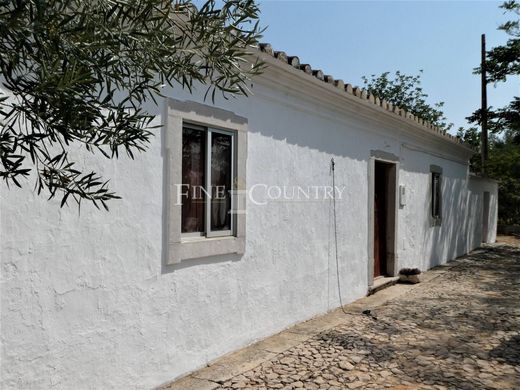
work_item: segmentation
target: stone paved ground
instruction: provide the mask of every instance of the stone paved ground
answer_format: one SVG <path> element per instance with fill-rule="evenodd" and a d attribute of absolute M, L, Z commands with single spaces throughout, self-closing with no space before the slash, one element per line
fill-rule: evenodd
<path fill-rule="evenodd" d="M 319 334 L 277 355 L 253 369 L 224 382 L 219 388 L 288 389 L 384 389 L 520 389 L 520 241 L 518 245 L 496 245 L 476 252 L 457 262 L 455 267 L 426 283 L 420 284 L 408 292 L 371 311 L 370 315 L 349 313 L 341 324 Z"/>

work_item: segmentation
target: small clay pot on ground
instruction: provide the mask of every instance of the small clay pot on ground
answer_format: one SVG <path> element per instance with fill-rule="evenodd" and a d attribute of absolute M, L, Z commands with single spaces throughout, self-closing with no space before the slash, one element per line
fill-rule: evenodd
<path fill-rule="evenodd" d="M 399 281 L 403 283 L 407 283 L 414 284 L 419 283 L 421 280 L 421 276 L 420 274 L 410 275 L 406 275 L 400 274 L 399 277 L 400 277 Z"/>

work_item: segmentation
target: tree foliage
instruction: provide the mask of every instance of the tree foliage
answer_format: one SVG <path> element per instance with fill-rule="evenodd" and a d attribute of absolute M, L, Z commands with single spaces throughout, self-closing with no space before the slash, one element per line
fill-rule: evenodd
<path fill-rule="evenodd" d="M 516 96 L 507 106 L 498 109 L 488 108 L 489 150 L 486 165 L 486 174 L 498 180 L 499 190 L 499 224 L 520 224 L 520 97 Z M 502 4 L 501 8 L 510 14 L 516 15 L 516 19 L 504 23 L 499 28 L 507 33 L 510 37 L 506 44 L 492 48 L 486 53 L 488 82 L 492 83 L 507 82 L 508 78 L 520 75 L 520 22 L 518 16 L 520 16 L 520 3 L 515 0 L 510 0 Z M 459 136 L 480 149 L 480 133 L 474 125 L 468 129 L 459 129 Z M 467 119 L 471 124 L 481 126 L 482 118 L 482 110 L 477 110 Z M 480 155 L 476 155 L 472 160 L 472 169 L 477 172 L 481 172 L 481 162 Z M 480 68 L 476 68 L 476 73 L 480 73 Z"/>
<path fill-rule="evenodd" d="M 507 77 L 511 75 L 516 75 L 520 74 L 520 24 L 519 19 L 504 22 L 498 29 L 505 31 L 510 37 L 505 45 L 495 47 L 486 53 L 487 57 L 487 74 L 489 82 L 495 82 L 506 81 Z M 506 12 L 520 17 L 520 3 L 516 0 L 511 0 L 503 3 L 501 7 Z"/>
<path fill-rule="evenodd" d="M 494 110 L 492 108 L 488 109 L 488 130 L 493 134 L 502 134 L 507 136 L 513 142 L 520 144 L 520 97 L 514 97 L 512 102 L 505 107 Z M 482 125 L 482 114 L 481 109 L 479 109 L 466 119 L 471 123 L 480 126 Z"/>
<path fill-rule="evenodd" d="M 368 92 L 397 106 L 445 130 L 449 130 L 453 124 L 448 124 L 442 110 L 444 102 L 440 102 L 430 105 L 427 101 L 428 96 L 421 86 L 421 81 L 422 69 L 418 75 L 407 75 L 396 70 L 394 78 L 390 77 L 390 72 L 385 72 L 378 76 L 362 77 L 365 86 Z"/>
<path fill-rule="evenodd" d="M 520 224 L 520 144 L 514 142 L 507 136 L 494 141 L 491 150 L 490 148 L 489 159 L 486 164 L 486 170 L 490 176 L 498 180 L 499 190 L 499 223 L 509 225 Z"/>
<path fill-rule="evenodd" d="M 506 133 L 500 136 L 496 134 L 491 133 L 489 139 L 489 146 L 488 159 L 486 163 L 486 171 L 488 175 L 498 181 L 499 200 L 498 207 L 498 215 L 499 223 L 509 225 L 516 224 L 520 224 L 520 143 L 514 139 L 514 134 L 510 133 Z M 479 149 L 481 145 L 480 138 L 480 131 L 475 126 L 468 129 L 459 129 L 458 135 L 463 138 L 465 142 Z M 479 154 L 476 154 L 471 161 L 472 170 L 479 172 L 481 167 L 481 159 Z"/>
<path fill-rule="evenodd" d="M 486 71 L 488 83 L 494 83 L 507 82 L 508 76 L 520 76 L 520 3 L 516 0 L 510 0 L 503 3 L 500 8 L 504 9 L 506 13 L 516 15 L 516 19 L 508 21 L 499 26 L 499 29 L 505 31 L 510 37 L 504 45 L 498 46 L 491 49 L 486 53 Z M 498 109 L 488 108 L 488 128 L 492 133 L 501 134 L 507 134 L 513 141 L 520 142 L 520 97 L 515 96 L 511 102 L 506 106 Z M 470 123 L 481 125 L 482 112 L 480 108 L 467 118 Z M 481 67 L 475 68 L 475 73 L 481 73 Z"/>
<path fill-rule="evenodd" d="M 5 94 L 0 96 L 0 176 L 6 184 L 23 185 L 20 179 L 35 172 L 37 192 L 47 191 L 51 198 L 61 193 L 63 206 L 69 197 L 80 203 L 83 198 L 106 207 L 106 201 L 118 197 L 108 187 L 107 182 L 94 172 L 82 172 L 71 154 L 71 148 L 77 146 L 109 158 L 117 157 L 122 152 L 133 158 L 135 153 L 145 150 L 152 134 L 150 123 L 152 116 L 143 109 L 143 103 L 159 96 L 164 85 L 178 84 L 190 90 L 197 82 L 206 85 L 208 95 L 215 99 L 215 94 L 248 94 L 246 83 L 251 76 L 261 72 L 263 63 L 250 63 L 249 53 L 261 35 L 258 23 L 259 9 L 253 0 L 209 0 L 198 10 L 187 0 L 0 0 L 0 78 Z"/>

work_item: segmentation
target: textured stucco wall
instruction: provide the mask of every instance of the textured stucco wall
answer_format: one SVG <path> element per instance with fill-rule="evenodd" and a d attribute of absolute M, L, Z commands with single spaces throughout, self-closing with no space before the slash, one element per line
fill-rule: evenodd
<path fill-rule="evenodd" d="M 401 156 L 401 184 L 407 186 L 407 197 L 410 204 L 401 209 L 399 215 L 400 236 L 399 240 L 399 253 L 400 267 L 418 267 L 425 270 L 460 256 L 479 246 L 482 240 L 482 205 L 483 191 L 491 191 L 491 221 L 496 221 L 490 224 L 490 236 L 494 242 L 496 235 L 497 183 L 491 180 L 480 179 L 470 176 L 467 167 L 462 165 L 457 161 L 442 159 L 433 155 L 403 146 Z M 430 195 L 431 187 L 430 164 L 438 165 L 443 168 L 442 177 L 442 223 L 438 226 L 432 226 L 430 218 Z"/>
<path fill-rule="evenodd" d="M 189 260 L 174 266 L 164 266 L 163 233 L 163 160 L 161 154 L 161 137 L 158 133 L 148 151 L 135 159 L 104 160 L 80 153 L 80 160 L 112 180 L 112 188 L 124 199 L 112 202 L 109 214 L 84 204 L 80 212 L 73 204 L 60 210 L 58 202 L 36 196 L 28 185 L 26 189 L 1 189 L 1 338 L 2 346 L 1 387 L 42 389 L 151 388 L 201 366 L 215 358 L 286 327 L 338 306 L 331 202 L 270 202 L 267 206 L 247 205 L 246 255 Z M 253 97 L 215 103 L 249 119 L 247 178 L 249 187 L 257 183 L 294 186 L 331 185 L 330 158 L 336 160 L 336 185 L 347 187 L 337 205 L 340 273 L 344 304 L 363 296 L 367 292 L 368 252 L 368 161 L 371 150 L 381 150 L 400 157 L 399 183 L 407 188 L 407 204 L 398 211 L 398 267 L 415 266 L 425 269 L 455 257 L 479 245 L 479 197 L 483 187 L 495 188 L 493 183 L 474 180 L 469 188 L 467 166 L 403 146 L 420 147 L 421 141 L 407 139 L 396 128 L 341 112 L 281 88 L 277 90 L 255 84 Z M 441 227 L 432 228 L 429 223 L 429 164 L 443 166 L 444 219 Z M 172 96 L 178 99 L 202 100 L 178 90 Z"/>

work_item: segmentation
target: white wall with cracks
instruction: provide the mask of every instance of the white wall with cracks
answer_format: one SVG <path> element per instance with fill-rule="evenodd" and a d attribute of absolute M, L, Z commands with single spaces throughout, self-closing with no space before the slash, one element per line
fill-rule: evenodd
<path fill-rule="evenodd" d="M 48 201 L 32 192 L 32 182 L 23 189 L 1 188 L 1 341 L 2 345 L 0 385 L 1 389 L 150 389 L 202 366 L 217 357 L 304 320 L 339 306 L 331 200 L 316 202 L 269 202 L 264 206 L 247 203 L 246 254 L 187 260 L 172 266 L 165 265 L 164 225 L 165 201 L 163 148 L 161 134 L 155 136 L 148 151 L 135 159 L 106 160 L 78 152 L 80 162 L 110 178 L 112 187 L 123 199 L 111 202 L 109 214 L 84 203 L 80 211 L 73 205 L 60 209 L 58 200 Z M 425 269 L 452 259 L 480 245 L 483 191 L 491 192 L 491 241 L 496 223 L 497 183 L 469 176 L 466 152 L 459 146 L 413 128 L 412 124 L 334 94 L 327 84 L 318 85 L 302 76 L 298 79 L 276 67 L 253 83 L 253 97 L 215 101 L 215 105 L 249 119 L 247 166 L 248 188 L 257 183 L 281 186 L 331 185 L 330 159 L 336 159 L 336 185 L 346 188 L 337 206 L 339 273 L 344 304 L 366 295 L 368 284 L 368 163 L 371 150 L 384 151 L 400 157 L 399 184 L 406 187 L 406 205 L 398 210 L 398 267 L 417 267 Z M 443 220 L 441 226 L 430 226 L 430 164 L 443 167 Z M 175 99 L 202 101 L 203 90 L 192 95 L 180 90 L 166 92 Z M 161 121 L 162 102 L 157 121 Z"/>

